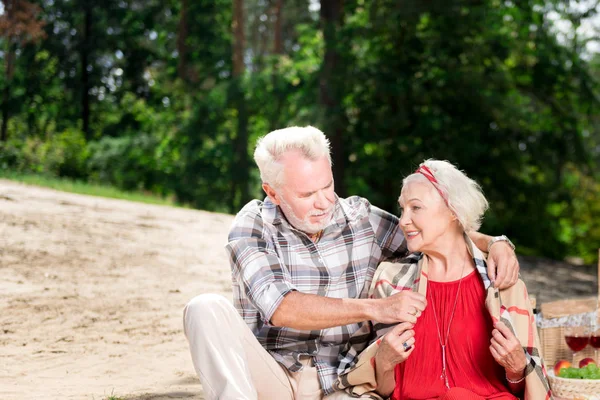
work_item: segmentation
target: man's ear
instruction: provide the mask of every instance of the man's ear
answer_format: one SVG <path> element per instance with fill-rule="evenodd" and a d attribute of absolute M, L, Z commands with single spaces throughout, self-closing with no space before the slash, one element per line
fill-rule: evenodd
<path fill-rule="evenodd" d="M 262 186 L 263 189 L 266 194 L 271 200 L 275 205 L 279 205 L 280 201 L 279 197 L 274 189 L 267 183 L 263 183 Z"/>

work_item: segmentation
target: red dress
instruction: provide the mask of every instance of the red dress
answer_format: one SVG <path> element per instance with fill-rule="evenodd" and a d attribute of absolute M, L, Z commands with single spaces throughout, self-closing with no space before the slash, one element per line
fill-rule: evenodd
<path fill-rule="evenodd" d="M 463 278 L 446 347 L 447 371 L 449 384 L 452 389 L 449 392 L 440 376 L 442 371 L 442 353 L 434 317 L 434 303 L 443 341 L 445 339 L 448 325 L 456 297 L 459 281 L 445 282 L 428 281 L 427 296 L 428 305 L 415 326 L 415 349 L 405 362 L 397 365 L 395 369 L 396 386 L 391 399 L 396 400 L 439 400 L 443 399 L 484 400 L 518 400 L 508 389 L 504 369 L 494 359 L 489 350 L 492 328 L 492 320 L 485 306 L 485 291 L 479 274 L 475 270 Z"/>

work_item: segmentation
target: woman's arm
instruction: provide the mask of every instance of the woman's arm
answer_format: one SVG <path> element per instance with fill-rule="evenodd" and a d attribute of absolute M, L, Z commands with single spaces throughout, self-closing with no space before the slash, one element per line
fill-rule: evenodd
<path fill-rule="evenodd" d="M 490 352 L 496 361 L 505 368 L 506 376 L 510 388 L 513 393 L 519 393 L 524 389 L 525 383 L 525 372 L 527 365 L 527 361 L 524 350 L 519 341 L 510 329 L 503 322 L 499 321 L 494 326 L 492 333 L 492 337 L 490 341 Z"/>
<path fill-rule="evenodd" d="M 510 389 L 513 394 L 520 393 L 524 392 L 525 384 L 525 369 L 519 373 L 510 373 L 507 369 L 506 374 L 506 378 Z"/>
<path fill-rule="evenodd" d="M 405 361 L 410 355 L 414 349 L 414 325 L 409 323 L 401 323 L 396 326 L 383 337 L 380 344 L 375 357 L 375 372 L 377 384 L 376 392 L 385 397 L 389 397 L 394 390 L 395 384 L 394 370 L 396 365 Z"/>

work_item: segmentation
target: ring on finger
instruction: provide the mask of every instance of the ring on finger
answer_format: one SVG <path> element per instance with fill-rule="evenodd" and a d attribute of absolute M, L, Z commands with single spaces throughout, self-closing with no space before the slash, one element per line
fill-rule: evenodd
<path fill-rule="evenodd" d="M 404 349 L 405 352 L 409 350 L 413 346 L 409 345 L 406 341 L 402 343 L 402 345 Z"/>

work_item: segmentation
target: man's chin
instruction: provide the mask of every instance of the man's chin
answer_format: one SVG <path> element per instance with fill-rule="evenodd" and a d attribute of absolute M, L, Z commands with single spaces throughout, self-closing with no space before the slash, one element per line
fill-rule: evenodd
<path fill-rule="evenodd" d="M 320 221 L 316 222 L 311 222 L 307 219 L 300 221 L 292 219 L 292 226 L 308 235 L 315 235 L 329 226 L 330 226 L 333 220 L 333 213 L 326 213 Z"/>
<path fill-rule="evenodd" d="M 308 235 L 314 235 L 318 233 L 330 225 L 330 220 L 326 223 L 318 224 L 314 223 L 308 224 L 304 224 L 303 223 L 301 227 L 297 227 L 295 228 L 303 232 Z"/>
<path fill-rule="evenodd" d="M 313 235 L 323 230 L 332 224 L 331 223 L 332 220 L 331 219 L 318 224 L 311 224 L 311 227 L 310 225 L 309 230 L 312 232 L 309 234 Z"/>

